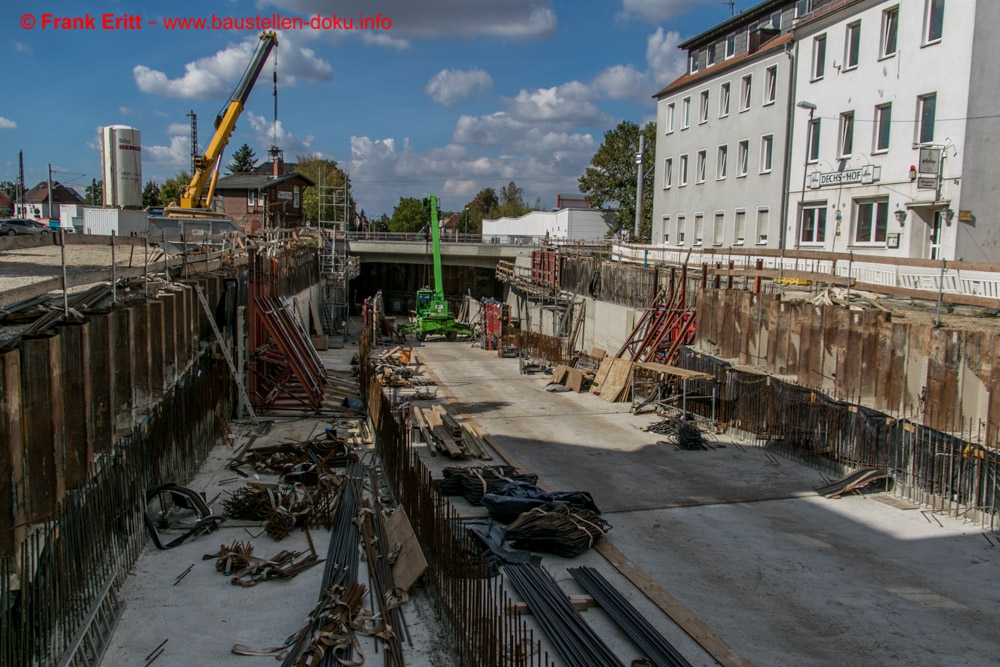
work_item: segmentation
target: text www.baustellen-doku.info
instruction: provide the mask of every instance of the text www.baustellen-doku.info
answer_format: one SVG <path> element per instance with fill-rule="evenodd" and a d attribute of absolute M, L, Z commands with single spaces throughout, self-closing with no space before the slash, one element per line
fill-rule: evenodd
<path fill-rule="evenodd" d="M 111 13 L 62 16 L 49 13 L 24 13 L 20 18 L 20 24 L 23 30 L 68 31 L 128 30 L 158 29 L 171 30 L 244 30 L 251 31 L 274 30 L 321 30 L 325 31 L 348 30 L 389 30 L 392 26 L 391 18 L 378 14 L 371 16 L 362 15 L 348 17 L 335 14 L 318 14 L 306 17 L 290 17 L 279 14 L 238 16 L 220 16 L 213 14 L 207 17 L 168 17 L 144 18 L 139 14 L 115 14 Z"/>

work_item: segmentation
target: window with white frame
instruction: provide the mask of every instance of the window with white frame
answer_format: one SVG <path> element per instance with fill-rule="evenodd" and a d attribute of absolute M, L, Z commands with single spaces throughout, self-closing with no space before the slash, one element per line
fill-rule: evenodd
<path fill-rule="evenodd" d="M 845 40 L 844 67 L 845 71 L 854 69 L 859 65 L 861 29 L 861 22 L 857 21 L 847 26 Z"/>
<path fill-rule="evenodd" d="M 698 71 L 698 52 L 692 52 L 689 56 L 689 72 L 694 73 Z"/>
<path fill-rule="evenodd" d="M 780 10 L 772 13 L 770 20 L 770 25 L 771 29 L 777 30 L 781 30 L 781 23 L 782 13 Z"/>
<path fill-rule="evenodd" d="M 247 190 L 247 204 L 248 210 L 252 210 L 255 208 L 257 199 L 256 196 L 256 190 Z"/>
<path fill-rule="evenodd" d="M 704 183 L 706 179 L 706 175 L 707 151 L 703 150 L 697 152 L 697 164 L 696 162 L 697 172 L 696 176 L 698 183 Z"/>
<path fill-rule="evenodd" d="M 685 241 L 685 232 L 686 216 L 683 214 L 677 214 L 677 245 L 683 245 Z"/>
<path fill-rule="evenodd" d="M 747 74 L 741 78 L 741 103 L 740 112 L 745 111 L 749 109 L 751 105 L 752 91 L 752 74 Z"/>
<path fill-rule="evenodd" d="M 891 124 L 892 103 L 875 106 L 875 118 L 873 136 L 873 151 L 874 153 L 887 151 L 889 149 Z"/>
<path fill-rule="evenodd" d="M 814 37 L 813 44 L 811 77 L 813 81 L 822 79 L 825 73 L 826 49 L 826 34 Z"/>
<path fill-rule="evenodd" d="M 293 186 L 293 208 L 299 209 L 301 205 L 301 186 Z"/>
<path fill-rule="evenodd" d="M 773 145 L 773 135 L 764 135 L 761 140 L 760 173 L 770 173 L 772 169 Z"/>
<path fill-rule="evenodd" d="M 666 122 L 666 129 L 665 133 L 668 134 L 673 132 L 675 127 L 675 104 L 671 103 L 667 105 Z"/>
<path fill-rule="evenodd" d="M 765 72 L 765 84 L 763 105 L 766 105 L 774 103 L 776 98 L 777 76 L 777 67 L 776 65 L 768 67 Z"/>
<path fill-rule="evenodd" d="M 689 126 L 690 122 L 691 97 L 687 97 L 682 100 L 681 123 L 681 128 L 686 130 Z"/>
<path fill-rule="evenodd" d="M 663 244 L 668 244 L 670 240 L 671 220 L 670 215 L 662 215 Z"/>
<path fill-rule="evenodd" d="M 899 12 L 899 5 L 882 11 L 882 19 L 880 43 L 880 58 L 885 58 L 895 55 L 897 51 Z"/>
<path fill-rule="evenodd" d="M 672 185 L 672 158 L 666 158 L 664 161 L 664 166 L 663 189 L 669 189 Z"/>
<path fill-rule="evenodd" d="M 924 25 L 924 45 L 937 42 L 941 40 L 943 33 L 943 20 L 945 0 L 925 0 Z"/>
<path fill-rule="evenodd" d="M 738 166 L 737 177 L 744 177 L 748 174 L 749 151 L 749 140 L 744 140 L 739 142 L 738 147 Z"/>
<path fill-rule="evenodd" d="M 735 211 L 734 224 L 734 244 L 743 244 L 745 240 L 745 227 L 746 213 L 745 209 L 738 209 Z"/>
<path fill-rule="evenodd" d="M 735 33 L 727 36 L 726 43 L 726 47 L 725 58 L 728 59 L 734 57 L 736 52 L 735 43 L 736 37 Z"/>
<path fill-rule="evenodd" d="M 825 243 L 826 221 L 826 202 L 815 204 L 807 204 L 802 208 L 800 218 L 800 243 L 804 245 L 813 245 Z"/>
<path fill-rule="evenodd" d="M 917 111 L 918 114 L 917 119 L 915 143 L 929 143 L 934 141 L 934 131 L 936 112 L 936 93 L 918 96 Z"/>
<path fill-rule="evenodd" d="M 731 86 L 730 82 L 721 83 L 720 91 L 719 114 L 720 118 L 723 117 L 728 116 L 730 111 L 730 94 Z"/>
<path fill-rule="evenodd" d="M 888 198 L 885 199 L 855 203 L 855 231 L 854 242 L 860 244 L 885 243 L 888 225 L 889 205 Z"/>
<path fill-rule="evenodd" d="M 847 157 L 853 154 L 854 119 L 854 111 L 842 113 L 840 116 L 838 151 L 838 157 Z"/>
<path fill-rule="evenodd" d="M 688 155 L 680 155 L 679 161 L 679 186 L 687 186 Z"/>
<path fill-rule="evenodd" d="M 709 113 L 709 91 L 705 90 L 700 93 L 700 110 L 699 123 L 705 123 L 708 121 Z"/>
<path fill-rule="evenodd" d="M 798 18 L 808 13 L 812 10 L 812 0 L 797 0 L 795 7 L 795 17 Z"/>
<path fill-rule="evenodd" d="M 711 66 L 715 64 L 716 60 L 716 44 L 712 43 L 708 48 L 707 53 L 707 66 Z"/>
<path fill-rule="evenodd" d="M 714 217 L 713 236 L 713 245 L 718 246 L 722 245 L 724 241 L 725 217 L 725 211 L 715 211 Z"/>
<path fill-rule="evenodd" d="M 721 180 L 725 179 L 727 175 L 728 145 L 722 145 L 718 147 L 717 156 L 717 180 Z"/>
<path fill-rule="evenodd" d="M 814 119 L 809 123 L 808 130 L 808 162 L 813 163 L 818 162 L 819 158 L 820 145 L 821 119 Z"/>
<path fill-rule="evenodd" d="M 694 222 L 694 245 L 703 245 L 704 213 L 699 212 L 695 213 Z"/>
<path fill-rule="evenodd" d="M 757 209 L 756 232 L 756 236 L 755 243 L 759 245 L 767 244 L 769 221 L 769 208 L 765 207 L 761 207 Z"/>

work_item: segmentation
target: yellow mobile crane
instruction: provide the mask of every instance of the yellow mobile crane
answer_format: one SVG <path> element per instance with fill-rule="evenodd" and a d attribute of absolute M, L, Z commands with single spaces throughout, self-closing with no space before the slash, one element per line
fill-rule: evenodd
<path fill-rule="evenodd" d="M 183 188 L 179 195 L 179 204 L 171 204 L 164 208 L 165 215 L 173 217 L 220 217 L 211 206 L 220 169 L 222 154 L 235 128 L 236 122 L 243 110 L 250 93 L 272 49 L 277 46 L 277 38 L 274 31 L 260 33 L 260 41 L 248 67 L 230 99 L 225 112 L 215 118 L 216 130 L 204 154 L 196 157 L 194 163 L 195 171 L 188 185 Z"/>

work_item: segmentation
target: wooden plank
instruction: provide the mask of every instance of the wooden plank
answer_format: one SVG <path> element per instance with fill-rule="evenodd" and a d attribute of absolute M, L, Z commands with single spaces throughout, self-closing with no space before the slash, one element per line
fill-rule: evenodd
<path fill-rule="evenodd" d="M 569 366 L 560 363 L 555 369 L 551 377 L 551 382 L 559 384 L 565 384 L 569 371 L 571 370 Z"/>
<path fill-rule="evenodd" d="M 392 569 L 393 581 L 396 586 L 408 592 L 413 583 L 427 570 L 428 564 L 413 530 L 407 515 L 402 506 L 398 506 L 385 522 L 385 529 L 390 551 L 394 551 L 399 548 Z"/>
<path fill-rule="evenodd" d="M 610 402 L 620 402 L 622 393 L 631 386 L 631 372 L 632 362 L 622 358 L 616 358 L 612 360 L 612 365 L 599 395 L 604 400 Z"/>
<path fill-rule="evenodd" d="M 598 606 L 590 595 L 573 595 L 568 597 L 571 605 L 578 611 L 585 611 L 591 607 Z M 505 612 L 508 616 L 516 614 L 523 615 L 530 615 L 531 612 L 526 603 L 522 602 L 508 602 Z"/>
<path fill-rule="evenodd" d="M 691 612 L 630 560 L 611 542 L 605 537 L 593 547 L 606 558 L 611 564 L 716 660 L 722 667 L 751 667 L 752 663 L 738 653 Z"/>
<path fill-rule="evenodd" d="M 615 358 L 605 357 L 601 362 L 593 384 L 589 392 L 599 396 L 602 393 L 604 384 L 609 372 L 614 364 Z"/>
<path fill-rule="evenodd" d="M 564 385 L 578 393 L 582 392 L 585 379 L 585 374 L 580 370 L 570 368 Z"/>
<path fill-rule="evenodd" d="M 313 327 L 313 334 L 318 336 L 324 334 L 321 325 L 321 319 L 317 308 L 314 301 L 310 298 L 309 304 L 310 308 L 311 320 Z"/>
<path fill-rule="evenodd" d="M 439 415 L 432 410 L 422 412 L 423 416 L 426 421 L 431 432 L 436 437 L 444 452 L 454 458 L 464 458 L 464 453 L 455 442 L 454 438 L 444 425 Z"/>

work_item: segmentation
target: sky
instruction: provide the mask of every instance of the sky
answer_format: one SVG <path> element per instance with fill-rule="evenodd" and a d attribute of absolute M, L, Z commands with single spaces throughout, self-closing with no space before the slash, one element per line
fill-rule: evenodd
<path fill-rule="evenodd" d="M 676 45 L 730 17 L 730 6 L 721 0 L 254 0 L 175 0 L 169 4 L 127 0 L 5 0 L 0 11 L 0 48 L 7 76 L 0 102 L 0 180 L 15 180 L 18 150 L 24 151 L 26 187 L 42 181 L 51 163 L 55 180 L 81 189 L 100 176 L 99 136 L 102 125 L 125 124 L 141 130 L 143 179 L 160 182 L 190 167 L 189 112 L 197 113 L 202 150 L 212 134 L 212 123 L 241 77 L 259 40 L 255 18 L 302 19 L 303 27 L 277 30 L 278 114 L 275 124 L 271 59 L 265 66 L 226 150 L 224 165 L 239 145 L 247 142 L 263 160 L 275 136 L 287 162 L 309 154 L 331 159 L 350 174 L 353 196 L 369 217 L 391 212 L 400 197 L 439 195 L 444 210 L 458 210 L 482 189 L 514 181 L 525 190 L 525 200 L 551 210 L 559 193 L 577 193 L 578 181 L 608 131 L 624 120 L 643 124 L 655 119 L 654 93 L 683 73 L 686 55 Z M 179 19 L 204 19 L 206 29 L 184 28 Z M 228 19 L 250 19 L 243 29 L 223 22 Z M 748 8 L 759 0 L 736 1 L 736 12 Z"/>

